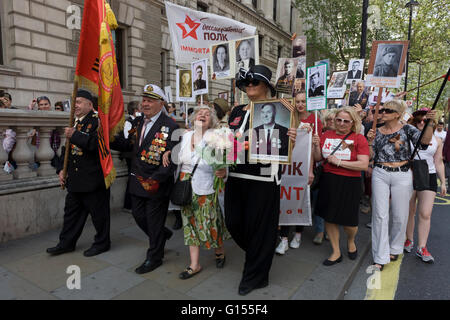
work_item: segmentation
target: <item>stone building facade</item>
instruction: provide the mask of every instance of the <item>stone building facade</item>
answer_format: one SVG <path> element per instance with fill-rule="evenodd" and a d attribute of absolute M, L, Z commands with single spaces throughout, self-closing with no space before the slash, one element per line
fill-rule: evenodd
<path fill-rule="evenodd" d="M 83 0 L 1 0 L 0 5 L 1 46 L 0 55 L 0 89 L 6 89 L 13 95 L 13 105 L 22 108 L 26 107 L 32 99 L 42 95 L 48 96 L 52 102 L 68 99 L 72 91 L 80 31 Z M 143 86 L 148 83 L 154 83 L 175 88 L 176 66 L 173 55 L 163 0 L 109 0 L 119 24 L 119 28 L 114 35 L 125 102 L 138 98 Z M 197 10 L 201 10 L 225 16 L 257 27 L 261 49 L 260 62 L 270 67 L 275 74 L 278 57 L 289 57 L 291 44 L 290 38 L 294 32 L 301 33 L 298 15 L 291 0 L 201 0 L 171 0 L 171 2 Z M 219 92 L 230 90 L 230 80 L 213 81 L 210 86 L 210 99 L 216 98 Z"/>

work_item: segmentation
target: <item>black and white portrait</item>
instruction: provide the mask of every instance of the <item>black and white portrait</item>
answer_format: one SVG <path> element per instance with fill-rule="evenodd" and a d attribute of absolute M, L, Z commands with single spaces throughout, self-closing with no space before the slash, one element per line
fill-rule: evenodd
<path fill-rule="evenodd" d="M 176 100 L 179 101 L 188 102 L 195 101 L 193 96 L 192 93 L 192 77 L 191 70 L 176 69 Z"/>
<path fill-rule="evenodd" d="M 339 72 L 334 72 L 330 80 L 327 90 L 327 98 L 330 99 L 340 99 L 344 97 L 346 89 L 346 85 L 347 71 L 341 71 Z"/>
<path fill-rule="evenodd" d="M 308 79 L 307 83 L 308 89 L 308 97 L 321 97 L 325 96 L 325 88 L 326 68 L 327 70 L 326 65 L 321 65 L 313 67 L 312 67 L 308 69 L 309 73 L 308 74 Z"/>
<path fill-rule="evenodd" d="M 212 46 L 212 52 L 213 60 L 212 58 L 213 73 L 215 73 L 217 78 L 222 78 L 230 75 L 230 56 L 229 43 L 224 43 L 216 46 Z"/>
<path fill-rule="evenodd" d="M 304 56 L 297 58 L 298 60 L 298 62 L 296 76 L 297 79 L 305 79 L 306 71 L 306 56 Z"/>
<path fill-rule="evenodd" d="M 347 77 L 347 83 L 351 83 L 352 80 L 358 80 L 362 79 L 364 66 L 364 59 L 351 59 L 349 63 Z"/>
<path fill-rule="evenodd" d="M 378 45 L 378 46 L 373 74 L 374 77 L 384 77 L 393 78 L 398 76 L 401 58 L 402 57 L 403 45 L 401 44 L 392 44 L 382 43 Z"/>
<path fill-rule="evenodd" d="M 293 89 L 294 83 L 296 76 L 298 63 L 298 59 L 292 58 L 280 58 L 278 61 L 277 73 L 276 78 L 276 90 L 281 93 L 286 93 L 291 94 Z"/>
<path fill-rule="evenodd" d="M 251 66 L 253 66 L 259 62 L 256 56 L 257 49 L 256 46 L 256 37 L 248 38 L 247 39 L 237 40 L 235 44 L 236 52 L 235 59 L 236 57 L 236 72 L 241 68 L 248 70 Z"/>
<path fill-rule="evenodd" d="M 191 70 L 193 77 L 193 85 L 192 89 L 193 93 L 194 96 L 202 94 L 208 93 L 208 77 L 207 72 L 208 74 L 207 63 L 207 59 L 203 59 L 193 62 L 191 65 Z"/>
<path fill-rule="evenodd" d="M 290 159 L 290 141 L 287 133 L 291 123 L 292 113 L 278 100 L 269 100 L 267 101 L 261 101 L 256 103 L 252 103 L 250 127 L 251 134 L 250 137 L 250 160 L 264 160 L 283 163 L 288 163 Z"/>
<path fill-rule="evenodd" d="M 296 58 L 299 57 L 305 57 L 306 55 L 306 36 L 297 36 L 292 42 L 292 57 Z"/>

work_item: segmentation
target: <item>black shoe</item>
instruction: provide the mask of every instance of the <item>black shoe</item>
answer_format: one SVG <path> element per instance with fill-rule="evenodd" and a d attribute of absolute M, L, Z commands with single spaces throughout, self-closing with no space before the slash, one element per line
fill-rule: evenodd
<path fill-rule="evenodd" d="M 55 255 L 53 256 L 59 255 L 61 254 L 75 251 L 75 247 L 62 247 L 58 245 L 57 246 L 45 249 L 47 250 L 45 251 L 51 255 Z"/>
<path fill-rule="evenodd" d="M 182 228 L 182 220 L 180 211 L 174 211 L 175 219 L 176 219 L 172 227 L 173 230 L 178 230 Z"/>
<path fill-rule="evenodd" d="M 252 288 L 241 284 L 239 287 L 239 292 L 238 290 L 239 295 L 245 296 L 246 295 L 255 289 L 258 289 L 263 288 L 268 286 L 268 280 L 263 280 L 261 283 L 256 286 Z"/>
<path fill-rule="evenodd" d="M 223 268 L 225 263 L 225 255 L 223 254 L 216 254 L 216 268 Z"/>
<path fill-rule="evenodd" d="M 397 261 L 399 256 L 398 254 L 396 255 L 390 255 L 390 261 Z"/>
<path fill-rule="evenodd" d="M 358 254 L 357 250 L 353 251 L 355 252 L 349 252 L 348 250 L 348 256 L 350 260 L 355 260 L 357 258 Z"/>
<path fill-rule="evenodd" d="M 104 252 L 106 252 L 110 250 L 110 245 L 106 246 L 108 247 L 100 248 L 93 246 L 85 251 L 84 251 L 83 255 L 86 257 L 90 257 L 98 255 Z"/>
<path fill-rule="evenodd" d="M 326 259 L 323 263 L 323 265 L 327 266 L 331 266 L 337 263 L 340 263 L 342 260 L 342 254 L 338 259 L 333 261 Z"/>
<path fill-rule="evenodd" d="M 148 260 L 146 260 L 142 265 L 135 269 L 135 272 L 138 274 L 144 274 L 152 271 L 162 265 L 162 260 L 155 262 Z"/>

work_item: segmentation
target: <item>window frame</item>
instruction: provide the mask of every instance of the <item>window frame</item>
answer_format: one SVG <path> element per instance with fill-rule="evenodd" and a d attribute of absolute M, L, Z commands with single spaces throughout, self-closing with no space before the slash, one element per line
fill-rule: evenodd
<path fill-rule="evenodd" d="M 116 58 L 117 65 L 119 76 L 121 87 L 122 89 L 126 89 L 128 85 L 128 70 L 127 57 L 128 59 L 127 51 L 128 27 L 121 25 L 117 29 L 111 30 L 113 35 L 113 41 Z M 119 44 L 117 43 L 117 39 L 119 39 Z M 118 37 L 117 35 L 121 35 Z"/>

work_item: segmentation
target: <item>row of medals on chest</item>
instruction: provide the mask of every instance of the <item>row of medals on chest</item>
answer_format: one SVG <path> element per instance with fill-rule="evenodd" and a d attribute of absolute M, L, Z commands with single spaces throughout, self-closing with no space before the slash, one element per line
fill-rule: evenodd
<path fill-rule="evenodd" d="M 168 137 L 169 128 L 164 126 L 161 128 L 161 132 L 156 133 L 151 145 L 148 150 L 149 151 L 143 150 L 141 153 L 141 160 L 149 164 L 158 165 L 161 159 L 161 153 L 166 151 L 167 142 L 166 141 Z"/>
<path fill-rule="evenodd" d="M 77 146 L 73 144 L 71 144 L 71 151 L 72 155 L 76 155 L 81 156 L 83 155 L 83 150 Z M 81 131 L 81 130 L 83 126 L 82 124 L 77 124 L 76 129 L 77 131 Z M 92 124 L 88 124 L 86 131 L 86 133 L 90 133 L 89 132 L 92 127 Z"/>

